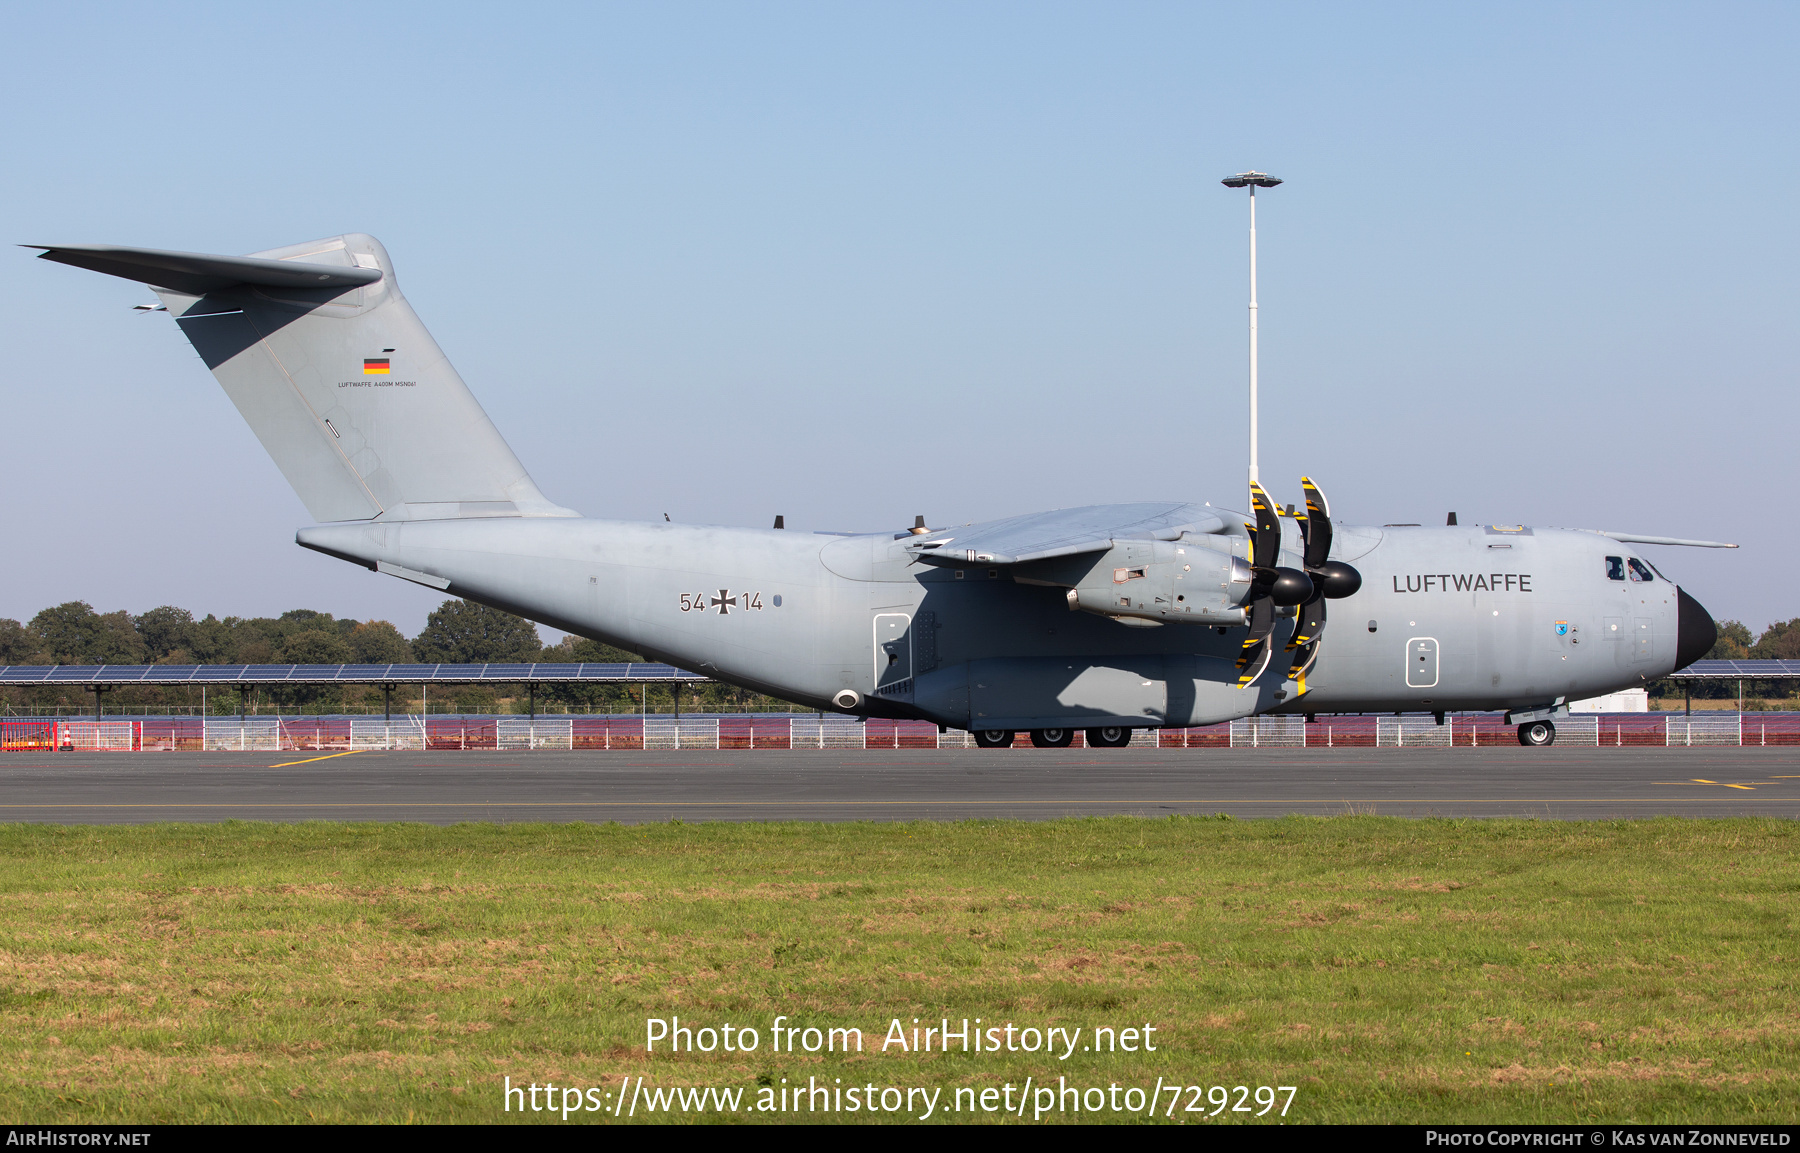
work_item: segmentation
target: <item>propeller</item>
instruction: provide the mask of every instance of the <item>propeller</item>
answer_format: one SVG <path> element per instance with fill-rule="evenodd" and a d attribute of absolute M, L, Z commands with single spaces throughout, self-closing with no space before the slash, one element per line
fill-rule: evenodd
<path fill-rule="evenodd" d="M 1326 621 L 1326 600 L 1352 596 L 1361 586 L 1361 574 L 1347 563 L 1328 560 L 1332 539 L 1332 526 L 1327 499 L 1310 478 L 1302 477 L 1307 515 L 1297 518 L 1304 542 L 1303 562 L 1313 587 L 1312 595 L 1301 606 L 1296 618 L 1295 630 L 1287 645 L 1287 651 L 1292 654 L 1287 679 L 1299 679 L 1309 671 L 1317 656 L 1318 646 Z"/>
<path fill-rule="evenodd" d="M 1277 608 L 1304 604 L 1313 598 L 1315 591 L 1312 579 L 1306 572 L 1278 566 L 1281 532 L 1278 507 L 1261 486 L 1253 482 L 1251 486 L 1252 506 L 1257 523 L 1245 527 L 1251 530 L 1253 579 L 1249 596 L 1249 630 L 1237 660 L 1240 689 L 1253 684 L 1270 664 L 1274 649 L 1269 643 L 1277 618 Z"/>

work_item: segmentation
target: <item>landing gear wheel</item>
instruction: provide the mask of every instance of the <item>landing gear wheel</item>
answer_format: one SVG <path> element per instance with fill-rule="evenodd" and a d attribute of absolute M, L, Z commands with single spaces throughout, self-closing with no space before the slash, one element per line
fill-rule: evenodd
<path fill-rule="evenodd" d="M 1555 725 L 1548 721 L 1537 721 L 1521 724 L 1518 728 L 1518 740 L 1521 745 L 1531 747 L 1547 746 L 1553 744 L 1555 739 Z"/>
<path fill-rule="evenodd" d="M 983 748 L 1008 748 L 1012 746 L 1014 739 L 1014 732 L 1009 730 L 995 730 L 977 730 L 974 734 L 977 746 Z"/>
<path fill-rule="evenodd" d="M 1086 740 L 1089 747 L 1115 748 L 1128 746 L 1131 738 L 1131 729 L 1124 727 L 1103 727 L 1086 729 Z"/>
<path fill-rule="evenodd" d="M 1056 748 L 1067 747 L 1072 743 L 1073 731 L 1069 729 L 1058 728 L 1030 730 L 1030 739 L 1033 746 L 1039 748 Z"/>

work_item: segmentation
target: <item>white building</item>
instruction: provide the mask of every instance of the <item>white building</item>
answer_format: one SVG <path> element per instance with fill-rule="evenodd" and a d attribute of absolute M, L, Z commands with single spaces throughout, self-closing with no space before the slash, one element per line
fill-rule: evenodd
<path fill-rule="evenodd" d="M 1570 702 L 1568 707 L 1571 713 L 1648 712 L 1648 696 L 1646 688 L 1632 688 L 1598 697 Z"/>

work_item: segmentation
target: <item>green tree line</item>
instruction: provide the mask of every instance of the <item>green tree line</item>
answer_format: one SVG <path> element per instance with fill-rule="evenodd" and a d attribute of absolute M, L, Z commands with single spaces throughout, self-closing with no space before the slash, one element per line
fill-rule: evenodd
<path fill-rule="evenodd" d="M 1718 639 L 1703 659 L 1728 660 L 1800 660 L 1800 618 L 1771 623 L 1758 636 L 1738 620 L 1714 620 Z M 1680 682 L 1663 680 L 1652 685 L 1651 696 L 1678 700 L 1686 694 L 1696 699 L 1738 698 L 1741 688 L 1737 681 Z M 1746 708 L 1766 709 L 1766 700 L 1792 699 L 1797 689 L 1791 681 L 1746 681 L 1741 686 Z"/>
<path fill-rule="evenodd" d="M 310 609 L 289 610 L 278 617 L 195 617 L 189 610 L 166 604 L 135 616 L 123 610 L 101 614 L 86 602 L 73 601 L 42 610 L 25 623 L 0 617 L 0 665 L 201 664 L 341 664 L 643 661 L 643 656 L 573 635 L 546 647 L 533 622 L 474 602 L 451 599 L 430 614 L 424 629 L 410 640 L 389 621 L 342 618 Z M 647 700 L 639 689 L 613 685 L 541 685 L 535 697 L 541 709 L 607 712 L 646 707 L 656 711 L 769 711 L 790 710 L 791 705 L 725 685 L 694 685 L 676 702 L 669 686 L 651 687 Z M 354 686 L 272 686 L 255 690 L 254 704 L 331 711 L 333 707 L 367 708 L 381 699 L 379 688 Z M 467 712 L 526 711 L 525 687 L 468 685 L 444 690 L 436 704 Z M 107 706 L 184 708 L 201 703 L 200 689 L 123 686 L 106 694 Z M 93 696 L 79 687 L 0 689 L 0 699 L 15 711 L 37 707 L 92 707 Z M 236 690 L 217 689 L 223 706 L 209 711 L 236 711 Z M 419 708 L 417 696 L 395 702 L 396 710 Z"/>
<path fill-rule="evenodd" d="M 1792 620 L 1772 623 L 1758 636 L 1754 636 L 1744 624 L 1735 620 L 1714 621 L 1719 637 L 1705 659 L 1769 659 L 1792 660 L 1800 659 L 1800 617 Z"/>
<path fill-rule="evenodd" d="M 531 621 L 476 603 L 451 598 L 430 614 L 424 629 L 409 641 L 390 621 L 342 618 L 310 609 L 291 610 L 273 618 L 196 617 L 188 610 L 167 604 L 135 616 L 123 610 L 101 614 L 86 602 L 73 601 L 42 610 L 25 623 L 0 617 L 0 665 L 199 664 L 340 664 L 642 661 L 641 655 L 573 635 L 546 647 Z M 717 684 L 689 686 L 678 703 L 668 685 L 642 690 L 616 685 L 542 685 L 535 696 L 540 709 L 590 711 L 783 711 L 795 707 L 773 698 Z M 1718 638 L 1706 659 L 1800 659 L 1800 618 L 1770 624 L 1759 636 L 1737 620 L 1715 620 Z M 368 708 L 380 690 L 355 686 L 258 688 L 255 703 L 329 712 L 333 707 Z M 437 704 L 467 712 L 526 711 L 524 686 L 469 686 L 444 690 Z M 0 689 L 0 702 L 16 710 L 37 707 L 91 707 L 92 697 L 78 687 Z M 112 705 L 189 707 L 201 703 L 197 688 L 120 688 L 107 695 Z M 1760 699 L 1792 697 L 1792 682 L 1746 684 L 1746 695 Z M 1702 682 L 1691 685 L 1696 698 L 1736 697 L 1737 682 Z M 1682 687 L 1665 679 L 1653 686 L 1653 696 L 1680 697 Z M 220 689 L 227 710 L 235 712 L 235 692 Z M 395 707 L 415 710 L 419 701 L 410 697 Z"/>

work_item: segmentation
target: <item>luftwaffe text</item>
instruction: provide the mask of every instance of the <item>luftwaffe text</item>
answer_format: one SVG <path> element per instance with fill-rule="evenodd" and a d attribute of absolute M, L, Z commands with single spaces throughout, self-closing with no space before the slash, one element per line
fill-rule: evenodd
<path fill-rule="evenodd" d="M 1393 592 L 1400 593 L 1438 592 L 1468 592 L 1475 591 L 1532 593 L 1532 574 L 1504 573 L 1475 574 L 1459 573 L 1393 575 Z"/>

